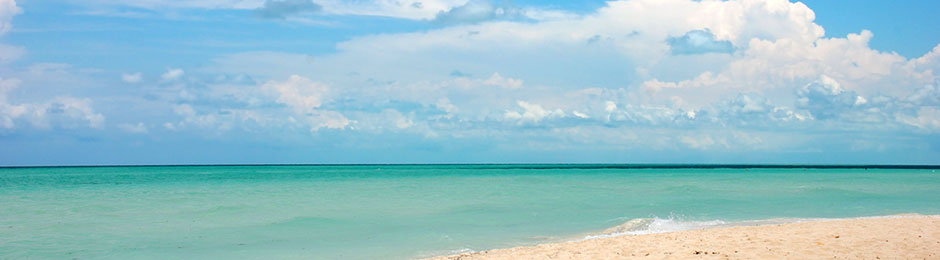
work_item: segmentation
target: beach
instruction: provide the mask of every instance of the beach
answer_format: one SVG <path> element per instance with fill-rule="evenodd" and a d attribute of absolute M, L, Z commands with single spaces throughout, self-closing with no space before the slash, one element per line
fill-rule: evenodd
<path fill-rule="evenodd" d="M 940 215 L 901 215 L 884 217 L 810 221 L 773 225 L 743 226 L 640 235 L 630 235 L 484 251 L 432 258 L 433 260 L 504 259 L 940 259 Z"/>

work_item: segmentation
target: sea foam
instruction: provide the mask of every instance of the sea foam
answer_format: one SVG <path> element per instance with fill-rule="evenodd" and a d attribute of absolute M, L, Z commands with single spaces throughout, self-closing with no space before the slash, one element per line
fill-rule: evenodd
<path fill-rule="evenodd" d="M 585 236 L 581 240 L 585 240 L 614 237 L 628 235 L 639 235 L 663 233 L 713 228 L 744 226 L 773 225 L 813 221 L 819 221 L 849 219 L 883 218 L 917 215 L 921 214 L 898 214 L 896 215 L 859 217 L 851 218 L 777 218 L 757 220 L 731 221 L 718 220 L 700 221 L 695 221 L 683 220 L 679 217 L 660 218 L 656 217 L 650 218 L 635 218 L 613 227 Z"/>
<path fill-rule="evenodd" d="M 727 222 L 721 220 L 701 221 L 685 221 L 673 217 L 669 218 L 639 218 L 631 219 L 619 225 L 607 229 L 598 233 L 585 236 L 584 240 L 619 236 L 626 235 L 636 235 L 660 233 L 709 228 L 725 225 Z"/>

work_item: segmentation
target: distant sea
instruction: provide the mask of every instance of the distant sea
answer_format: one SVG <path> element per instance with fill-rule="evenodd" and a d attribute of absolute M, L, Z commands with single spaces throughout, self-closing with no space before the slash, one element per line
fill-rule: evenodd
<path fill-rule="evenodd" d="M 647 233 L 725 225 L 799 220 L 811 218 L 849 218 L 907 213 L 940 214 L 940 174 L 935 166 L 862 166 L 710 165 L 354 165 L 270 166 L 61 167 L 41 168 L 0 168 L 0 259 L 405 259 L 613 235 L 602 230 L 627 223 L 618 233 Z"/>

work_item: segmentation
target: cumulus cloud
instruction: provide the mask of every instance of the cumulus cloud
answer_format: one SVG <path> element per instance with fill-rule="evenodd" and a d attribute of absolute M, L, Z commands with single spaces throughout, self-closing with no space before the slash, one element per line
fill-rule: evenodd
<path fill-rule="evenodd" d="M 16 4 L 15 0 L 0 0 L 0 37 L 1 37 L 10 31 L 13 27 L 12 23 L 13 17 L 23 12 Z M 0 43 L 0 64 L 8 63 L 20 58 L 26 54 L 26 49 L 22 47 L 9 45 Z"/>
<path fill-rule="evenodd" d="M 79 128 L 83 127 L 102 128 L 106 116 L 95 111 L 90 98 L 78 98 L 58 93 L 49 97 L 41 96 L 26 100 L 20 98 L 25 91 L 13 92 L 24 84 L 24 79 L 34 82 L 49 84 L 61 83 L 52 78 L 68 75 L 63 71 L 70 66 L 63 64 L 40 63 L 29 66 L 26 71 L 9 73 L 16 75 L 9 77 L 0 77 L 0 128 L 9 130 L 26 128 L 30 126 L 39 129 L 62 128 Z M 0 37 L 9 32 L 13 27 L 12 23 L 13 17 L 23 12 L 13 0 L 0 0 Z M 22 47 L 0 44 L 0 63 L 8 63 L 24 55 L 27 51 Z"/>
<path fill-rule="evenodd" d="M 523 81 L 519 79 L 508 78 L 502 76 L 498 73 L 493 73 L 490 78 L 486 79 L 483 83 L 488 85 L 497 86 L 510 89 L 514 89 L 521 88 L 523 84 Z"/>
<path fill-rule="evenodd" d="M 148 133 L 148 128 L 144 123 L 140 122 L 136 123 L 138 124 L 133 124 L 125 123 L 119 124 L 118 127 L 122 130 L 129 133 L 138 134 L 144 134 Z"/>
<path fill-rule="evenodd" d="M 713 52 L 722 53 L 731 53 L 734 49 L 730 41 L 716 41 L 714 36 L 709 30 L 693 30 L 680 37 L 671 37 L 666 40 L 670 44 L 670 49 L 673 54 L 687 55 L 690 54 L 700 54 Z"/>
<path fill-rule="evenodd" d="M 138 72 L 139 73 L 123 74 L 121 76 L 122 81 L 126 82 L 127 83 L 139 83 L 142 79 L 142 74 Z"/>
<path fill-rule="evenodd" d="M 788 125 L 792 126 L 797 123 L 813 118 L 802 112 L 794 110 L 785 106 L 779 106 L 772 104 L 768 98 L 755 93 L 742 93 L 720 105 L 715 114 L 721 119 L 723 123 L 741 126 L 752 126 L 763 127 Z"/>
<path fill-rule="evenodd" d="M 938 83 L 926 85 L 920 88 L 915 90 L 911 95 L 906 98 L 906 101 L 910 102 L 913 104 L 923 106 L 940 106 L 940 82 L 936 82 Z"/>
<path fill-rule="evenodd" d="M 499 5 L 495 4 L 488 0 L 471 0 L 463 5 L 454 7 L 449 10 L 437 13 L 433 20 L 434 22 L 448 24 L 473 23 L 497 19 L 509 19 L 517 16 L 518 11 L 515 7 L 505 4 Z"/>
<path fill-rule="evenodd" d="M 105 116 L 96 112 L 92 107 L 91 100 L 86 98 L 78 98 L 67 96 L 59 96 L 42 102 L 14 102 L 9 96 L 10 92 L 17 88 L 21 82 L 17 79 L 0 79 L 0 128 L 13 129 L 19 127 L 17 122 L 27 122 L 32 126 L 41 129 L 48 129 L 53 127 L 72 128 L 84 127 L 101 128 L 105 120 Z"/>
<path fill-rule="evenodd" d="M 350 125 L 351 121 L 344 116 L 340 112 L 318 109 L 323 103 L 328 90 L 327 86 L 303 77 L 296 75 L 292 75 L 285 82 L 271 81 L 264 84 L 262 88 L 274 93 L 277 103 L 286 105 L 292 109 L 297 117 L 305 121 L 311 126 L 311 130 L 315 131 L 321 128 L 339 129 L 343 129 Z M 295 117 L 290 118 L 297 120 Z"/>
<path fill-rule="evenodd" d="M 9 63 L 18 59 L 26 55 L 26 49 L 22 47 L 9 45 L 4 44 L 0 43 L 0 64 Z"/>
<path fill-rule="evenodd" d="M 940 107 L 930 106 L 924 106 L 926 107 L 921 107 L 916 111 L 916 115 L 912 116 L 904 115 L 899 115 L 898 117 L 900 121 L 904 123 L 915 127 L 924 131 L 931 132 L 940 132 Z"/>
<path fill-rule="evenodd" d="M 23 12 L 17 5 L 15 0 L 0 0 L 0 36 L 8 32 L 12 29 L 12 21 L 13 17 Z"/>
<path fill-rule="evenodd" d="M 293 75 L 282 81 L 271 80 L 258 85 L 229 85 L 232 83 L 211 83 L 207 86 L 191 89 L 190 97 L 179 97 L 182 104 L 174 105 L 173 112 L 183 119 L 177 122 L 168 122 L 163 126 L 170 130 L 178 131 L 191 127 L 203 129 L 232 130 L 244 130 L 272 128 L 292 128 L 296 126 L 303 126 L 313 132 L 323 128 L 332 129 L 345 129 L 355 123 L 339 112 L 322 108 L 329 100 L 330 88 L 326 85 L 298 75 Z"/>
<path fill-rule="evenodd" d="M 16 88 L 17 88 L 20 83 L 19 79 L 10 79 L 0 78 L 0 125 L 4 128 L 14 128 L 14 120 L 25 114 L 26 110 L 25 106 L 9 104 L 7 96 L 11 92 Z"/>
<path fill-rule="evenodd" d="M 326 86 L 297 75 L 292 75 L 284 82 L 270 81 L 264 84 L 263 88 L 273 91 L 277 97 L 276 102 L 289 106 L 300 114 L 308 113 L 321 106 L 323 95 L 328 91 Z"/>
<path fill-rule="evenodd" d="M 867 103 L 866 99 L 860 96 L 856 95 L 854 91 L 849 91 L 843 90 L 837 81 L 827 76 L 823 75 L 820 79 L 809 84 L 798 90 L 797 95 L 798 96 L 797 103 L 798 107 L 808 110 L 816 119 L 828 119 L 840 116 L 849 109 Z"/>
<path fill-rule="evenodd" d="M 181 69 L 175 68 L 173 69 L 168 69 L 165 73 L 161 75 L 161 78 L 166 81 L 169 81 L 178 79 L 183 76 L 185 72 Z"/>
<path fill-rule="evenodd" d="M 383 16 L 419 20 L 429 20 L 434 18 L 437 13 L 465 4 L 468 0 L 379 0 L 357 1 L 333 0 L 325 0 L 317 2 L 322 5 L 325 12 L 336 14 L 369 15 Z"/>
<path fill-rule="evenodd" d="M 517 105 L 523 110 L 519 111 L 508 111 L 504 114 L 507 119 L 519 120 L 521 122 L 530 122 L 537 123 L 545 119 L 561 117 L 565 117 L 565 112 L 560 109 L 545 109 L 540 105 L 522 101 L 517 101 Z"/>
<path fill-rule="evenodd" d="M 262 18 L 279 19 L 283 19 L 289 16 L 320 11 L 322 7 L 311 0 L 266 0 L 263 5 L 255 10 L 255 13 Z"/>
<path fill-rule="evenodd" d="M 453 105 L 447 97 L 442 97 L 437 100 L 435 104 L 436 107 L 446 113 L 446 117 L 450 118 L 454 117 L 454 113 L 460 112 L 457 106 Z"/>
<path fill-rule="evenodd" d="M 934 130 L 937 102 L 936 84 L 940 67 L 940 46 L 917 60 L 869 48 L 873 33 L 866 31 L 825 39 L 823 28 L 814 23 L 815 13 L 803 4 L 784 0 L 685 1 L 631 0 L 611 1 L 595 12 L 546 20 L 518 21 L 497 15 L 500 6 L 484 1 L 318 1 L 323 13 L 366 14 L 446 21 L 449 26 L 424 31 L 360 36 L 337 44 L 336 52 L 317 56 L 271 52 L 248 52 L 220 56 L 193 73 L 207 72 L 228 75 L 248 75 L 262 83 L 231 84 L 212 83 L 200 88 L 188 88 L 172 103 L 180 120 L 164 126 L 178 131 L 188 126 L 204 126 L 216 129 L 249 128 L 249 124 L 269 129 L 343 129 L 353 131 L 420 131 L 454 137 L 502 135 L 509 139 L 562 134 L 590 139 L 594 136 L 661 147 L 682 147 L 706 150 L 745 147 L 754 143 L 785 145 L 786 141 L 755 136 L 757 131 L 790 131 L 802 136 L 805 129 L 827 132 L 905 129 Z M 689 135 L 687 131 L 731 128 L 748 133 Z M 162 78 L 180 78 L 184 71 L 173 77 L 170 69 Z"/>
<path fill-rule="evenodd" d="M 51 102 L 44 105 L 45 111 L 40 113 L 46 113 L 50 115 L 50 117 L 63 117 L 73 119 L 80 119 L 86 122 L 88 127 L 97 128 L 101 128 L 106 118 L 101 114 L 94 111 L 91 100 L 87 98 L 61 97 L 57 97 Z"/>

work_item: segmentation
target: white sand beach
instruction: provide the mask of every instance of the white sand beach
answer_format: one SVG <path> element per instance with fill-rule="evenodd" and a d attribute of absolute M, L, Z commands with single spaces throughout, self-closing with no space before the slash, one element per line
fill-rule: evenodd
<path fill-rule="evenodd" d="M 435 260 L 504 259 L 940 259 L 940 215 L 925 216 L 919 215 L 901 215 L 887 217 L 814 221 L 775 225 L 745 226 L 707 229 L 643 235 L 629 235 L 597 239 L 493 250 L 430 258 Z"/>

